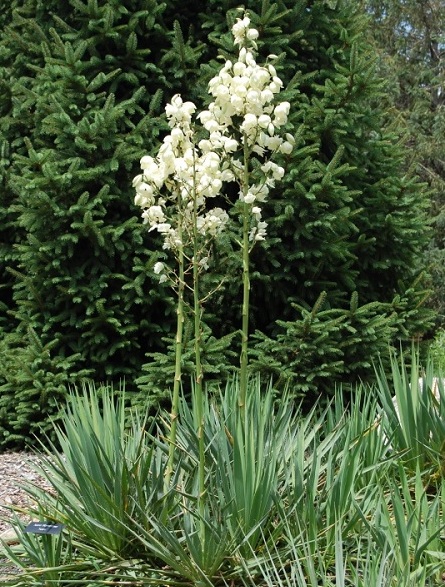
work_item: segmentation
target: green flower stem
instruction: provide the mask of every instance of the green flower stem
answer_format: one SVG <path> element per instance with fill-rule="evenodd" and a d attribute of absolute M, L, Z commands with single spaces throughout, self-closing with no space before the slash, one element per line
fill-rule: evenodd
<path fill-rule="evenodd" d="M 243 205 L 243 221 L 242 260 L 243 290 L 241 343 L 240 366 L 240 381 L 239 408 L 244 409 L 246 401 L 246 397 L 248 377 L 248 355 L 249 307 L 250 285 L 249 230 L 250 224 L 250 205 L 244 202 Z M 249 157 L 250 153 L 247 143 L 247 137 L 244 135 L 244 172 L 242 188 L 243 197 L 247 195 L 249 183 Z"/>
<path fill-rule="evenodd" d="M 193 239 L 193 289 L 194 311 L 194 335 L 195 341 L 194 345 L 195 357 L 195 395 L 199 460 L 199 471 L 198 469 L 199 481 L 198 510 L 200 515 L 200 526 L 202 539 L 204 540 L 205 532 L 204 522 L 205 502 L 205 449 L 204 426 L 204 415 L 203 376 L 201 357 L 201 307 L 199 295 L 199 248 L 198 244 L 199 237 L 197 227 L 197 221 L 198 215 L 196 191 L 194 190 L 193 196 L 194 206 Z"/>
<path fill-rule="evenodd" d="M 180 246 L 178 252 L 178 297 L 176 313 L 177 313 L 177 328 L 175 342 L 175 370 L 171 411 L 170 420 L 169 451 L 165 479 L 165 486 L 168 490 L 173 469 L 176 440 L 177 423 L 179 408 L 179 396 L 181 387 L 182 373 L 182 358 L 183 336 L 184 314 L 184 293 L 185 289 L 184 254 L 183 247 Z M 179 237 L 182 241 L 181 222 L 178 229 Z"/>
<path fill-rule="evenodd" d="M 196 260 L 193 265 L 194 283 L 194 318 L 195 340 L 195 397 L 199 461 L 199 467 L 198 471 L 199 479 L 198 509 L 200 516 L 200 525 L 202 540 L 204 540 L 205 532 L 204 518 L 205 508 L 205 448 L 204 425 L 204 415 L 203 376 L 201 360 L 201 317 L 198 287 L 198 271 Z"/>

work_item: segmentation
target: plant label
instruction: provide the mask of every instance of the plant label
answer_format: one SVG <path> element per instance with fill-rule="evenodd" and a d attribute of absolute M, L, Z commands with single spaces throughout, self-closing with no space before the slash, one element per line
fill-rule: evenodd
<path fill-rule="evenodd" d="M 25 531 L 26 533 L 43 534 L 56 535 L 60 534 L 64 526 L 64 525 L 59 523 L 39 522 L 32 522 L 26 526 Z"/>

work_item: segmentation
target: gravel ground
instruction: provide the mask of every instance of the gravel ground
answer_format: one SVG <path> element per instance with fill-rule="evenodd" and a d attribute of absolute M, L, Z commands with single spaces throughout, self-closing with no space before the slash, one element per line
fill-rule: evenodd
<path fill-rule="evenodd" d="M 39 461 L 39 456 L 30 453 L 20 452 L 7 452 L 5 453 L 0 453 L 0 536 L 11 529 L 11 527 L 8 521 L 12 516 L 11 507 L 15 507 L 26 508 L 30 504 L 30 500 L 25 491 L 23 490 L 22 485 L 29 482 L 39 485 L 43 488 L 47 488 L 48 485 L 42 477 L 35 471 L 34 467 Z"/>
<path fill-rule="evenodd" d="M 31 502 L 31 500 L 22 487 L 24 483 L 31 483 L 39 485 L 43 488 L 47 488 L 48 484 L 36 471 L 34 467 L 39 461 L 39 457 L 31 453 L 19 452 L 9 452 L 5 453 L 0 453 L 0 538 L 7 542 L 13 542 L 15 535 L 9 522 L 13 515 L 11 508 L 18 507 L 26 511 Z M 6 579 L 19 573 L 19 569 L 7 563 L 7 559 L 0 557 L 0 585 Z M 24 522 L 31 521 L 25 514 L 21 515 Z"/>

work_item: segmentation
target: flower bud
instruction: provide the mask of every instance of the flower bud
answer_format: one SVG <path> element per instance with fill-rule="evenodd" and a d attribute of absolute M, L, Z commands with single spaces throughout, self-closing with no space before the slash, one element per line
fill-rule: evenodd
<path fill-rule="evenodd" d="M 154 266 L 153 270 L 155 274 L 159 274 L 164 271 L 164 263 L 160 262 L 156 262 Z"/>

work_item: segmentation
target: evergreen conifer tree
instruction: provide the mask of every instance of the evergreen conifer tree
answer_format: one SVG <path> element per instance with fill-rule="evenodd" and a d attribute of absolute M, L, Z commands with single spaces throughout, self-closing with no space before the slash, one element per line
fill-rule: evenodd
<path fill-rule="evenodd" d="M 379 58 L 378 63 L 381 73 L 387 80 L 387 107 L 392 116 L 403 120 L 406 127 L 406 144 L 409 154 L 408 162 L 428 185 L 431 192 L 431 205 L 429 213 L 432 229 L 432 237 L 426 252 L 425 263 L 431 267 L 432 283 L 434 294 L 430 303 L 438 312 L 436 324 L 445 326 L 445 230 L 445 168 L 443 156 L 444 144 L 445 110 L 444 63 L 445 48 L 443 37 L 445 22 L 444 4 L 442 0 L 431 0 L 427 2 L 419 2 L 415 0 L 363 0 L 363 4 L 371 18 L 370 34 Z"/>
<path fill-rule="evenodd" d="M 16 323 L 8 311 L 12 306 L 12 291 L 13 279 L 7 268 L 15 265 L 15 254 L 14 245 L 22 240 L 25 234 L 17 225 L 15 212 L 11 207 L 15 199 L 9 181 L 12 168 L 12 160 L 15 154 L 26 152 L 24 141 L 33 125 L 35 95 L 29 90 L 34 76 L 34 67 L 43 65 L 43 58 L 40 44 L 51 23 L 50 12 L 54 7 L 51 1 L 47 3 L 47 10 L 40 13 L 40 19 L 33 19 L 34 27 L 23 27 L 29 14 L 36 16 L 38 5 L 32 1 L 21 2 L 14 0 L 10 2 L 0 1 L 0 13 L 2 34 L 0 56 L 0 230 L 0 333 L 15 330 Z"/>
<path fill-rule="evenodd" d="M 174 318 L 173 299 L 151 276 L 152 255 L 161 245 L 141 224 L 130 184 L 142 155 L 155 151 L 165 129 L 163 106 L 176 92 L 201 105 L 208 97 L 205 85 L 221 64 L 216 55 L 234 56 L 229 28 L 239 14 L 235 0 L 210 0 L 206 3 L 146 0 L 72 0 L 63 3 L 28 0 L 10 12 L 11 23 L 0 35 L 1 80 L 11 97 L 2 103 L 2 139 L 9 153 L 3 160 L 2 179 L 8 203 L 0 228 L 11 255 L 6 263 L 14 275 L 7 315 L 15 324 L 2 340 L 4 361 L 0 369 L 0 430 L 5 444 L 30 438 L 46 415 L 54 412 L 67 384 L 88 376 L 100 381 L 126 378 L 132 390 L 148 352 L 153 354 L 139 383 L 145 394 L 152 394 L 170 365 L 158 361 Z M 298 353 L 301 312 L 317 307 L 333 332 L 340 313 L 347 322 L 340 335 L 353 334 L 343 356 L 343 367 L 324 369 L 319 378 L 346 375 L 345 361 L 362 365 L 360 345 L 367 341 L 369 358 L 394 336 L 409 336 L 425 327 L 427 317 L 421 310 L 422 286 L 416 278 L 418 256 L 425 243 L 424 216 L 425 196 L 416 180 L 405 173 L 397 136 L 382 128 L 381 85 L 375 76 L 363 31 L 366 23 L 351 0 L 249 0 L 244 4 L 260 34 L 259 56 L 278 55 L 277 70 L 287 87 L 282 96 L 292 103 L 291 116 L 297 145 L 294 152 L 283 160 L 287 180 L 272 195 L 264 215 L 269 224 L 266 245 L 255 252 L 252 285 L 252 325 L 266 336 L 256 358 L 260 369 L 267 360 L 268 342 L 287 351 L 290 342 Z M 206 320 L 216 338 L 209 337 L 208 364 L 218 373 L 225 346 L 217 339 L 238 328 L 239 286 L 236 279 L 227 280 L 207 308 Z M 238 254 L 228 246 L 220 253 L 219 276 L 239 272 Z M 305 370 L 316 369 L 319 355 L 333 342 L 324 336 L 314 356 L 305 356 Z M 374 332 L 359 332 L 368 315 L 374 322 Z M 20 31 L 23 43 L 15 53 L 13 39 Z M 374 302 L 380 303 L 384 319 L 380 320 Z"/>
<path fill-rule="evenodd" d="M 383 127 L 384 113 L 380 105 L 383 83 L 375 74 L 371 50 L 365 39 L 366 17 L 348 1 L 328 2 L 262 2 L 262 12 L 255 3 L 245 6 L 259 12 L 253 23 L 260 29 L 261 49 L 264 55 L 272 52 L 281 56 L 277 70 L 288 85 L 288 97 L 292 104 L 291 117 L 296 132 L 297 148 L 286 161 L 285 187 L 270 199 L 269 220 L 271 237 L 266 244 L 266 252 L 258 250 L 256 266 L 265 285 L 253 284 L 253 295 L 260 309 L 261 321 L 256 323 L 262 329 L 270 329 L 277 318 L 289 317 L 290 301 L 314 304 L 322 291 L 326 291 L 330 307 L 347 307 L 351 294 L 356 290 L 362 302 L 392 301 L 395 295 L 407 292 L 416 278 L 416 262 L 427 241 L 425 226 L 426 196 L 417 179 L 404 172 L 404 156 L 396 133 Z M 273 282 L 281 284 L 279 288 L 273 288 Z"/>
<path fill-rule="evenodd" d="M 264 218 L 269 222 L 267 242 L 254 251 L 251 300 L 253 324 L 265 339 L 254 352 L 257 367 L 267 372 L 273 350 L 280 356 L 281 371 L 290 368 L 280 347 L 280 340 L 292 341 L 294 355 L 302 357 L 301 313 L 310 312 L 322 300 L 323 317 L 325 333 L 339 331 L 335 325 L 339 314 L 346 323 L 340 334 L 351 338 L 326 368 L 319 370 L 319 356 L 328 355 L 335 336 L 324 336 L 318 340 L 321 347 L 304 357 L 304 373 L 299 379 L 302 389 L 318 390 L 323 379 L 333 389 L 333 380 L 358 378 L 372 373 L 372 361 L 382 349 L 379 343 L 418 337 L 427 328 L 433 315 L 423 306 L 427 295 L 421 256 L 428 240 L 426 225 L 427 195 L 420 181 L 406 170 L 406 154 L 403 149 L 397 127 L 387 128 L 382 96 L 385 90 L 383 80 L 377 76 L 373 49 L 367 40 L 368 19 L 355 2 L 344 0 L 330 2 L 316 1 L 245 2 L 254 25 L 260 32 L 259 50 L 264 59 L 271 53 L 278 55 L 277 72 L 287 85 L 285 95 L 292 105 L 290 118 L 294 126 L 297 145 L 293 153 L 282 162 L 288 173 L 265 207 Z M 230 60 L 233 56 L 229 29 L 238 14 L 236 1 L 220 3 L 208 1 L 205 12 L 197 8 L 196 30 L 209 31 L 206 58 L 212 58 L 212 45 Z M 232 332 L 239 319 L 240 283 L 232 279 L 226 282 L 214 300 L 213 314 L 224 308 L 224 319 L 218 326 L 220 335 Z M 223 257 L 221 273 L 240 274 L 239 257 Z M 151 386 L 160 374 L 154 363 L 144 367 Z M 208 80 L 215 74 L 220 62 L 213 59 L 203 70 Z M 300 366 L 297 360 L 293 363 L 293 374 L 298 373 Z M 306 376 L 312 381 L 309 385 L 301 381 Z M 367 319 L 371 324 L 368 334 L 365 326 Z"/>
<path fill-rule="evenodd" d="M 168 332 L 173 313 L 169 297 L 153 283 L 150 271 L 150 247 L 132 202 L 131 178 L 139 160 L 166 125 L 160 118 L 162 97 L 181 90 L 180 68 L 190 65 L 188 56 L 178 64 L 170 58 L 171 72 L 161 66 L 176 33 L 165 6 L 155 1 L 70 2 L 70 11 L 29 0 L 25 7 L 13 13 L 13 22 L 4 33 L 4 45 L 11 44 L 20 27 L 22 35 L 21 55 L 37 53 L 35 61 L 24 72 L 10 56 L 11 77 L 18 72 L 19 82 L 9 87 L 13 102 L 33 111 L 24 122 L 13 108 L 9 114 L 21 135 L 20 148 L 15 150 L 4 176 L 9 194 L 14 194 L 8 211 L 21 238 L 15 247 L 13 306 L 9 308 L 17 326 L 2 341 L 5 360 L 1 368 L 0 393 L 0 426 L 4 431 L 4 442 L 19 441 L 24 429 L 29 438 L 46 414 L 53 412 L 67 385 L 87 376 L 102 381 L 134 380 L 148 350 L 159 350 L 161 334 Z"/>

